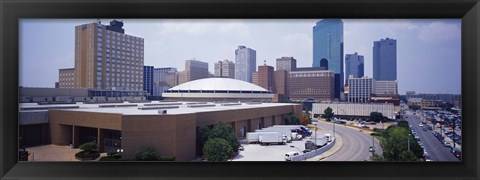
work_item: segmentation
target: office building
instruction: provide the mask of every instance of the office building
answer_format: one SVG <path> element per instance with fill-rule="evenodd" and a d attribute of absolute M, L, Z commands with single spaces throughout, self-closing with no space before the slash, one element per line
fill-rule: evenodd
<path fill-rule="evenodd" d="M 186 76 L 186 71 L 180 71 L 182 72 L 177 72 L 177 76 L 176 74 L 178 80 L 178 84 L 176 85 L 182 84 L 188 82 Z"/>
<path fill-rule="evenodd" d="M 356 52 L 353 54 L 346 54 L 345 57 L 345 63 L 346 75 L 347 79 L 345 83 L 347 84 L 348 82 L 348 78 L 351 74 L 355 78 L 360 78 L 364 76 L 364 56 L 356 54 L 358 53 Z"/>
<path fill-rule="evenodd" d="M 252 82 L 252 77 L 251 77 L 253 72 L 256 72 L 256 51 L 252 49 L 245 46 L 238 46 L 238 47 L 235 51 L 235 79 L 236 79 L 248 82 Z"/>
<path fill-rule="evenodd" d="M 397 80 L 397 47 L 395 39 L 386 38 L 379 41 L 374 41 L 373 52 L 373 79 L 380 81 L 386 80 L 387 81 L 392 81 Z"/>
<path fill-rule="evenodd" d="M 186 60 L 185 63 L 185 80 L 186 82 L 195 80 L 200 79 L 207 78 L 209 77 L 208 64 L 208 63 L 196 60 Z"/>
<path fill-rule="evenodd" d="M 328 70 L 320 70 L 300 71 L 296 70 L 289 73 L 288 86 L 288 96 L 290 100 L 297 101 L 313 100 L 314 101 L 331 101 L 335 98 L 334 95 L 334 90 L 335 72 Z"/>
<path fill-rule="evenodd" d="M 144 77 L 143 81 L 144 85 L 143 84 L 144 90 L 144 91 L 148 93 L 149 96 L 153 95 L 153 91 L 154 81 L 153 83 L 154 77 L 154 67 L 152 66 L 144 66 L 144 70 L 143 77 Z"/>
<path fill-rule="evenodd" d="M 295 61 L 297 60 L 292 57 L 281 57 L 276 59 L 276 69 L 279 70 L 285 70 L 289 72 L 296 69 L 297 62 Z"/>
<path fill-rule="evenodd" d="M 58 88 L 74 88 L 74 68 L 68 68 L 64 69 L 59 69 L 59 77 Z"/>
<path fill-rule="evenodd" d="M 381 95 L 394 95 L 398 94 L 398 85 L 396 80 L 394 81 L 378 81 L 377 79 L 375 87 L 375 91 L 374 94 Z"/>
<path fill-rule="evenodd" d="M 371 112 L 379 112 L 386 117 L 390 119 L 395 119 L 394 106 L 392 103 L 381 103 L 377 104 L 371 103 L 366 104 L 364 103 L 355 103 L 323 102 L 321 103 L 313 103 L 312 108 L 312 114 L 316 117 L 321 117 L 322 114 L 324 114 L 324 110 L 329 107 L 331 108 L 333 113 L 338 117 L 344 119 L 361 119 L 368 120 Z"/>
<path fill-rule="evenodd" d="M 234 62 L 226 60 L 223 61 L 219 61 L 216 63 L 215 64 L 214 77 L 223 77 L 235 79 L 235 66 Z"/>
<path fill-rule="evenodd" d="M 164 68 L 155 68 L 153 71 L 153 96 L 161 96 L 162 92 L 176 85 L 177 85 L 177 69 L 172 67 L 168 67 Z"/>
<path fill-rule="evenodd" d="M 274 71 L 274 77 L 275 91 L 271 93 L 274 93 L 274 97 L 272 101 L 274 102 L 278 102 L 283 99 L 288 99 L 289 97 L 288 89 L 289 77 L 289 72 L 285 70 L 276 70 L 278 71 Z"/>
<path fill-rule="evenodd" d="M 144 42 L 143 38 L 133 36 L 124 33 L 123 22 L 114 20 L 108 25 L 102 25 L 100 21 L 93 23 L 81 25 L 75 27 L 75 47 L 74 88 L 87 88 L 103 90 L 143 91 Z"/>
<path fill-rule="evenodd" d="M 343 89 L 344 75 L 343 50 L 343 21 L 339 19 L 325 19 L 316 23 L 316 24 L 313 28 L 313 67 L 323 67 L 334 72 L 336 77 L 335 78 L 335 89 L 334 94 L 336 99 L 340 99 L 340 95 Z"/>
<path fill-rule="evenodd" d="M 258 79 L 256 83 L 253 83 L 268 90 L 272 92 L 276 92 L 275 87 L 274 72 L 274 68 L 271 66 L 265 65 L 261 65 L 263 66 L 258 66 L 258 72 L 256 72 L 257 76 Z"/>
<path fill-rule="evenodd" d="M 390 103 L 394 105 L 394 112 L 399 112 L 400 110 L 400 96 L 397 94 L 386 94 L 382 95 L 372 94 L 372 95 L 369 102 L 372 103 L 378 104 L 385 103 Z"/>
<path fill-rule="evenodd" d="M 375 88 L 375 80 L 371 78 L 365 77 L 359 78 L 355 78 L 351 75 L 349 76 L 348 85 L 348 102 L 355 103 L 364 103 L 369 102 L 371 96 L 374 92 Z"/>

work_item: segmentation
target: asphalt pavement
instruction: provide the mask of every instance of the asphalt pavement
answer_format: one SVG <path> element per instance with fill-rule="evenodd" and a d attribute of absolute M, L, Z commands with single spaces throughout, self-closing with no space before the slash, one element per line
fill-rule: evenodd
<path fill-rule="evenodd" d="M 321 160 L 324 161 L 359 161 L 370 160 L 371 153 L 369 151 L 369 147 L 372 146 L 372 141 L 375 141 L 375 146 L 377 153 L 381 153 L 381 148 L 377 140 L 373 140 L 371 136 L 358 130 L 347 127 L 343 127 L 345 125 L 335 124 L 335 133 L 342 136 L 343 144 L 340 150 L 339 150 L 334 154 L 327 158 Z M 328 122 L 318 121 L 317 126 L 324 129 L 333 130 L 333 124 Z"/>
<path fill-rule="evenodd" d="M 421 122 L 420 118 L 412 113 L 411 111 L 407 111 L 406 115 L 407 117 L 406 119 L 415 131 L 419 138 L 427 152 L 433 161 L 460 161 L 450 152 L 450 148 L 445 146 L 433 135 L 431 130 L 423 131 L 423 128 L 419 126 Z"/>

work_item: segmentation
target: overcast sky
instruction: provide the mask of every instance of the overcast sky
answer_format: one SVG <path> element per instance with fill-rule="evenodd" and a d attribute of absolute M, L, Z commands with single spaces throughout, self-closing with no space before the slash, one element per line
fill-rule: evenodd
<path fill-rule="evenodd" d="M 183 71 L 185 59 L 194 59 L 209 62 L 209 71 L 213 73 L 214 62 L 226 59 L 234 61 L 235 56 L 234 52 L 238 45 L 244 45 L 257 51 L 257 66 L 263 64 L 265 59 L 267 64 L 275 67 L 275 59 L 284 56 L 293 56 L 297 61 L 297 66 L 302 67 L 312 66 L 312 28 L 319 19 L 295 20 L 145 20 L 123 19 L 126 34 L 144 38 L 145 52 L 144 59 L 145 65 L 151 65 L 157 67 L 175 67 Z M 365 57 L 365 75 L 372 77 L 372 53 L 373 42 L 387 37 L 397 40 L 397 74 L 400 94 L 412 90 L 418 93 L 448 93 L 461 94 L 461 20 L 455 20 L 432 19 L 426 20 L 356 20 L 344 20 L 344 55 L 356 52 Z M 20 85 L 28 87 L 54 87 L 54 83 L 58 80 L 58 68 L 74 68 L 74 26 L 94 22 L 94 19 L 58 20 L 22 19 L 20 23 Z M 111 19 L 102 19 L 102 24 L 108 24 Z"/>

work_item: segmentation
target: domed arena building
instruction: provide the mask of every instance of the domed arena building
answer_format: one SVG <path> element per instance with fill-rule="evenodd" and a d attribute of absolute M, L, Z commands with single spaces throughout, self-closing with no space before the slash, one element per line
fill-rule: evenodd
<path fill-rule="evenodd" d="M 205 78 L 184 83 L 177 86 L 171 88 L 162 93 L 162 95 L 166 100 L 187 101 L 221 102 L 236 102 L 240 101 L 247 102 L 271 102 L 274 95 L 269 91 L 261 87 L 251 83 L 235 79 L 225 78 Z"/>

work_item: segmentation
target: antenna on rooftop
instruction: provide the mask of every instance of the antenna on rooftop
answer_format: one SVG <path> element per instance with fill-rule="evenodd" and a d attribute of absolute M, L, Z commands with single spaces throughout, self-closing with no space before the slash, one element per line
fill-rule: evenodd
<path fill-rule="evenodd" d="M 266 67 L 266 60 L 264 60 L 264 64 Z"/>

